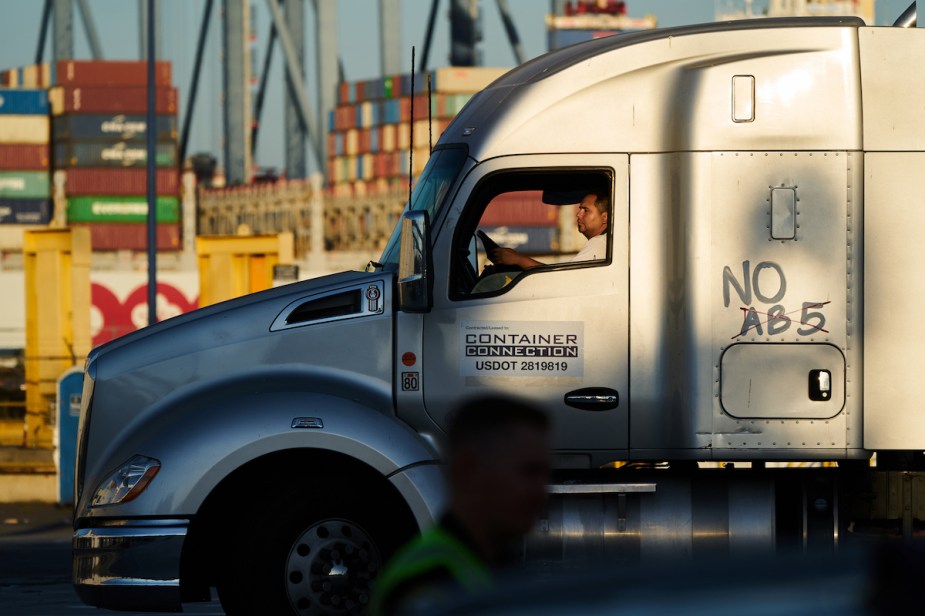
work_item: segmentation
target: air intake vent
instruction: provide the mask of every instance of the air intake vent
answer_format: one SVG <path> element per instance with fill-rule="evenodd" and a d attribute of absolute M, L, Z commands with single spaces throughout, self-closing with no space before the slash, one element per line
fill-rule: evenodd
<path fill-rule="evenodd" d="M 357 289 L 308 301 L 295 308 L 286 318 L 286 324 L 290 325 L 358 314 L 362 311 L 362 293 Z"/>

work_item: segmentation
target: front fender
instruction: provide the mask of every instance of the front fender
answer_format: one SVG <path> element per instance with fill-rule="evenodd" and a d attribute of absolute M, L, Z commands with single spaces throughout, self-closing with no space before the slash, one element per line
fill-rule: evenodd
<path fill-rule="evenodd" d="M 256 378 L 251 388 L 238 383 L 232 398 L 218 386 L 194 396 L 165 399 L 157 410 L 122 433 L 117 442 L 112 444 L 88 476 L 78 509 L 78 518 L 126 518 L 140 516 L 193 517 L 211 491 L 229 474 L 249 462 L 270 453 L 295 449 L 329 450 L 348 455 L 390 478 L 422 523 L 438 508 L 441 490 L 439 473 L 427 471 L 412 472 L 414 467 L 437 464 L 436 452 L 417 434 L 388 411 L 371 408 L 369 396 L 350 399 L 330 391 L 295 391 L 280 388 L 277 377 Z M 127 503 L 93 508 L 88 506 L 98 484 L 135 453 L 158 459 L 162 463 L 159 473 L 139 497 Z M 292 428 L 294 418 L 311 417 L 321 419 L 321 428 Z M 280 472 L 304 473 L 312 470 L 295 468 Z M 356 396 L 356 390 L 343 393 Z"/>

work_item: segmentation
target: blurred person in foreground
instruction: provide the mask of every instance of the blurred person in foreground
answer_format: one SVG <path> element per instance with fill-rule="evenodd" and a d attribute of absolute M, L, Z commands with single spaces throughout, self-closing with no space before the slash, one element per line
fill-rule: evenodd
<path fill-rule="evenodd" d="M 545 503 L 549 472 L 550 428 L 547 416 L 531 406 L 504 398 L 490 397 L 471 401 L 459 409 L 450 422 L 445 459 L 449 486 L 448 510 L 435 525 L 400 551 L 378 579 L 371 610 L 372 616 L 382 616 L 420 611 L 444 602 L 459 594 L 470 595 L 491 588 L 494 571 L 514 563 L 521 540 L 529 532 Z"/>

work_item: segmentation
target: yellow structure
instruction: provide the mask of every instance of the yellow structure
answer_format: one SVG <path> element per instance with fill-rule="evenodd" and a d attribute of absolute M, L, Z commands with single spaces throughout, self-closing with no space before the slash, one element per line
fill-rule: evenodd
<path fill-rule="evenodd" d="M 25 359 L 26 409 L 23 444 L 27 446 L 51 448 L 54 420 L 52 404 L 55 399 L 57 379 L 69 368 L 82 366 L 91 347 L 90 320 L 90 260 L 91 250 L 89 230 L 81 228 L 28 230 L 24 232 L 23 246 L 25 279 L 26 337 Z"/>
<path fill-rule="evenodd" d="M 273 284 L 273 266 L 280 264 L 291 264 L 293 260 L 293 233 L 281 233 L 277 235 L 245 236 L 201 236 L 196 238 L 196 249 L 200 281 L 200 308 L 247 294 L 271 288 Z"/>

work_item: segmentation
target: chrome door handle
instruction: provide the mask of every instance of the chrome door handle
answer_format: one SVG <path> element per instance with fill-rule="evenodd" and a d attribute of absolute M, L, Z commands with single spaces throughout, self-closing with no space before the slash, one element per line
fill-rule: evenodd
<path fill-rule="evenodd" d="M 595 411 L 602 410 L 611 410 L 617 408 L 619 403 L 619 396 L 617 391 L 607 388 L 593 387 L 573 391 L 566 394 L 564 398 L 565 404 L 578 409 Z"/>

